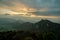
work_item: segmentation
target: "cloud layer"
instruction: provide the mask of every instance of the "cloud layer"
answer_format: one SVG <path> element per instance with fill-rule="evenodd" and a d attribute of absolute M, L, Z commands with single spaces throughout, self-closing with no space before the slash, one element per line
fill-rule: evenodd
<path fill-rule="evenodd" d="M 32 19 L 33 21 L 35 19 L 36 21 L 38 17 L 38 19 L 41 18 L 39 19 L 44 18 L 51 19 L 52 21 L 52 17 L 54 20 L 56 17 L 56 20 L 59 19 L 60 15 L 60 0 L 0 0 L 0 15 L 3 14 L 6 16 L 8 15 L 11 16 L 15 16 L 16 18 L 17 14 L 19 18 L 20 17 L 21 19 L 21 15 L 24 19 L 23 20 L 27 19 L 31 20 Z M 30 19 L 29 19 L 29 18 L 30 18 Z"/>
<path fill-rule="evenodd" d="M 0 0 L 0 7 L 9 9 L 13 11 L 19 12 L 23 11 L 23 12 L 27 11 L 25 12 L 33 12 L 37 11 L 42 12 L 49 12 L 48 14 L 51 14 L 54 12 L 57 12 L 60 11 L 60 0 Z M 50 13 L 51 11 L 52 11 L 52 13 Z M 57 14 L 58 13 L 56 13 L 56 14 Z"/>

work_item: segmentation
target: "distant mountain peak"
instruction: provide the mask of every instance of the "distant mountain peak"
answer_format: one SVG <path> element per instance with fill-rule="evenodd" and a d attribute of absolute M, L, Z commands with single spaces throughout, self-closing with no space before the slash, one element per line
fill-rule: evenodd
<path fill-rule="evenodd" d="M 50 23 L 54 23 L 49 20 L 45 19 L 41 19 L 40 21 L 35 24 L 43 24 Z"/>

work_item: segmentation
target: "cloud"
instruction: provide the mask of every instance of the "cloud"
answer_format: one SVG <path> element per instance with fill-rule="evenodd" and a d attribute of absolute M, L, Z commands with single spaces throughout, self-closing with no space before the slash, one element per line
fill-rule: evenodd
<path fill-rule="evenodd" d="M 0 5 L 1 8 L 3 8 L 11 10 L 17 12 L 33 12 L 38 10 L 33 8 L 32 8 L 23 3 L 22 3 L 18 1 L 13 1 L 11 0 L 9 1 L 5 2 L 7 1 L 2 1 L 2 3 Z M 4 2 L 6 3 L 3 3 Z M 10 4 L 10 2 L 11 2 L 11 3 Z"/>
<path fill-rule="evenodd" d="M 59 0 L 0 0 L 0 3 L 2 3 L 4 5 L 12 8 L 15 10 L 14 8 L 16 8 L 18 11 L 20 8 L 28 7 L 28 8 L 43 9 L 44 8 L 44 10 L 43 11 L 45 11 L 45 8 L 51 9 L 54 8 L 55 9 L 55 8 L 60 8 L 60 1 Z M 13 8 L 13 7 L 15 7 Z M 42 11 L 40 10 L 40 11 Z"/>
<path fill-rule="evenodd" d="M 42 8 L 45 7 L 43 8 L 48 7 L 54 7 L 52 8 L 56 7 L 60 7 L 60 0 L 0 0 L 0 2 L 6 5 L 12 6 L 11 2 L 17 2 L 25 4 L 29 6 L 29 7 L 38 8 L 38 9 L 42 7 Z"/>
<path fill-rule="evenodd" d="M 29 12 L 40 15 L 54 15 L 52 16 L 56 15 L 60 15 L 59 13 L 60 13 L 60 12 L 57 12 L 60 10 L 59 2 L 60 2 L 59 0 L 0 0 L 1 5 L 0 3 L 0 8 L 8 9 L 15 12 L 20 12 L 18 13 L 23 12 L 25 12 L 23 13 Z"/>
<path fill-rule="evenodd" d="M 14 18 L 16 17 L 19 18 L 19 17 L 24 20 L 33 20 L 31 21 L 36 20 L 43 18 L 52 19 L 59 19 L 60 15 L 60 0 L 0 0 L 0 17 L 2 13 L 3 14 L 5 15 L 3 16 L 6 16 Z"/>
<path fill-rule="evenodd" d="M 30 12 L 36 15 L 40 15 L 49 16 L 60 16 L 60 11 L 54 11 L 42 12 L 36 11 L 38 12 Z"/>
<path fill-rule="evenodd" d="M 41 8 L 45 7 L 43 8 L 48 7 L 58 7 L 60 2 L 60 0 L 18 0 L 21 2 L 28 5 L 29 6 L 35 8 L 40 8 L 43 7 Z"/>

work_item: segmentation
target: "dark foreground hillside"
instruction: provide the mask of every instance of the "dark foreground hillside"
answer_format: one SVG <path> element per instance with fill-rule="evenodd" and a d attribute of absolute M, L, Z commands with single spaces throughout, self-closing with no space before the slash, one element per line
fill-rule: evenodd
<path fill-rule="evenodd" d="M 55 34 L 57 33 L 51 31 L 47 32 L 39 33 L 41 32 L 35 32 L 23 31 L 10 31 L 6 32 L 0 32 L 0 40 L 60 40 L 60 34 L 59 33 Z"/>

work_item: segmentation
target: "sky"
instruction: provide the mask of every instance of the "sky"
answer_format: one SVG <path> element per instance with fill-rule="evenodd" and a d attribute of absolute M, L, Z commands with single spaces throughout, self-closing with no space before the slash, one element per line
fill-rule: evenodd
<path fill-rule="evenodd" d="M 0 18 L 12 18 L 13 19 L 27 21 L 32 22 L 36 22 L 40 20 L 41 19 L 46 19 L 56 22 L 60 23 L 60 0 L 0 0 Z"/>

